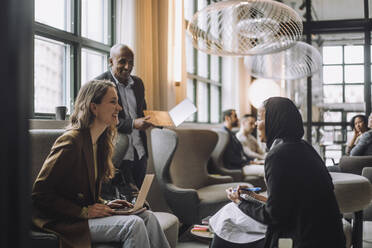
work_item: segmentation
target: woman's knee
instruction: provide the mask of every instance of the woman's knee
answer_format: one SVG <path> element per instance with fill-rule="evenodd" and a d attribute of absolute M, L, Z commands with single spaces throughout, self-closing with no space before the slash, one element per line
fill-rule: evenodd
<path fill-rule="evenodd" d="M 131 223 L 133 231 L 135 232 L 139 232 L 144 231 L 146 230 L 145 223 L 143 219 L 136 215 L 132 215 L 131 217 L 132 217 Z"/>

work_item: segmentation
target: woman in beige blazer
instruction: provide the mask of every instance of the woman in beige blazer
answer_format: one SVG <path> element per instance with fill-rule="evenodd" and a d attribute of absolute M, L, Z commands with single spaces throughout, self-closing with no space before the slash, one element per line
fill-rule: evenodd
<path fill-rule="evenodd" d="M 33 223 L 39 227 L 57 234 L 60 239 L 60 247 L 91 247 L 92 242 L 122 242 L 124 247 L 170 247 L 157 220 L 150 210 L 137 215 L 126 216 L 114 215 L 114 208 L 133 205 L 125 200 L 116 200 L 109 202 L 103 201 L 99 196 L 102 181 L 107 181 L 114 176 L 114 167 L 111 160 L 113 150 L 113 140 L 116 134 L 116 126 L 118 122 L 118 114 L 121 108 L 118 102 L 118 96 L 114 84 L 108 81 L 95 80 L 85 84 L 80 90 L 75 103 L 74 112 L 71 116 L 68 130 L 56 140 L 36 180 L 32 191 L 33 213 Z"/>

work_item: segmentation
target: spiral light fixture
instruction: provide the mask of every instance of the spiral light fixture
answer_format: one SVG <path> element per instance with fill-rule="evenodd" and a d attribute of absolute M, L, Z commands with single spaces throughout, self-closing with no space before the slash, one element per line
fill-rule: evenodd
<path fill-rule="evenodd" d="M 223 1 L 212 4 L 197 12 L 189 22 L 187 30 L 192 39 L 194 47 L 206 53 L 222 56 L 239 56 L 271 53 L 283 50 L 291 46 L 301 38 L 303 29 L 302 21 L 299 15 L 291 8 L 281 3 L 270 0 L 231 0 L 229 1 Z"/>
<path fill-rule="evenodd" d="M 322 57 L 316 48 L 304 42 L 297 42 L 295 45 L 283 51 L 275 53 L 250 56 L 246 56 L 244 59 L 245 66 L 250 74 L 256 77 L 264 78 L 279 79 L 291 80 L 310 76 L 319 70 L 322 64 Z"/>

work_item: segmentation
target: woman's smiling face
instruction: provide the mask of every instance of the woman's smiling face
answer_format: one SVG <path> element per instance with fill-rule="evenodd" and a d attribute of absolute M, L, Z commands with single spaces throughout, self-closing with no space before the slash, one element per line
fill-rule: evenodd
<path fill-rule="evenodd" d="M 122 108 L 118 103 L 118 96 L 115 88 L 113 87 L 109 87 L 106 93 L 102 99 L 101 103 L 97 104 L 93 103 L 92 110 L 95 116 L 95 122 L 98 122 L 107 126 L 115 125 L 116 126 L 119 122 L 118 118 L 118 114 L 122 109 Z"/>

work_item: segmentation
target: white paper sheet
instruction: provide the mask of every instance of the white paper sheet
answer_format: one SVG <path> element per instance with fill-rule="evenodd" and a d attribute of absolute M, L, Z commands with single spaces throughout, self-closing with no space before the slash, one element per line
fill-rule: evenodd
<path fill-rule="evenodd" d="M 235 203 L 229 203 L 222 208 L 214 215 L 209 219 L 209 224 L 215 234 L 224 239 L 231 242 L 238 243 L 250 243 L 261 239 L 265 237 L 267 226 L 259 222 L 258 222 L 241 211 Z"/>
<path fill-rule="evenodd" d="M 189 117 L 198 110 L 196 108 L 195 106 L 190 99 L 187 98 L 184 100 L 169 111 L 169 114 L 173 122 L 175 127 L 176 127 L 186 120 Z"/>

